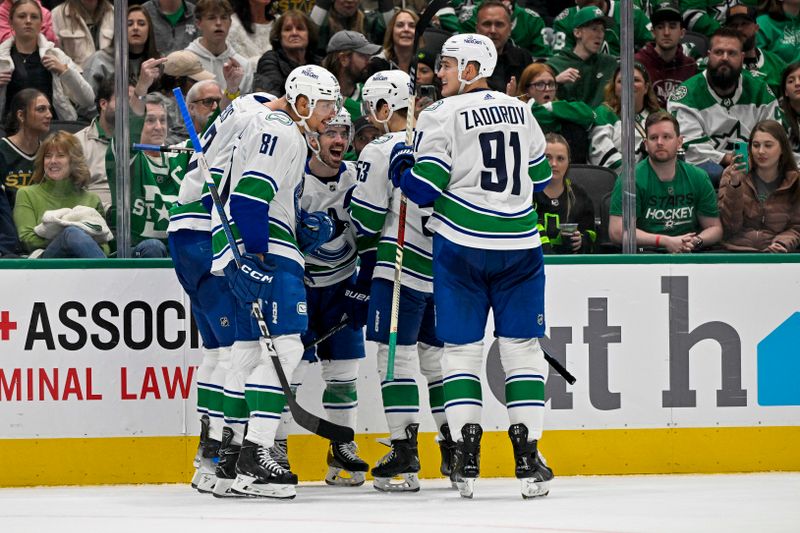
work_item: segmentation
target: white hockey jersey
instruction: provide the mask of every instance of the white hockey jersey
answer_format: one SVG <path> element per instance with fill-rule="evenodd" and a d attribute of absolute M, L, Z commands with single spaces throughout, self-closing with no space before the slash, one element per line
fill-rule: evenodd
<path fill-rule="evenodd" d="M 544 136 L 528 105 L 517 99 L 496 91 L 480 90 L 440 100 L 423 110 L 417 124 L 417 133 L 414 143 L 416 162 L 407 181 L 409 197 L 417 197 L 410 192 L 416 187 L 440 194 L 435 202 L 433 215 L 426 228 L 460 245 L 483 249 L 526 249 L 540 246 L 536 214 L 533 208 L 533 192 L 544 188 L 552 176 L 545 154 Z"/>
<path fill-rule="evenodd" d="M 305 181 L 301 203 L 302 209 L 308 212 L 322 211 L 328 214 L 336 223 L 337 231 L 342 230 L 333 239 L 305 257 L 305 281 L 307 285 L 317 287 L 329 286 L 349 278 L 356 270 L 357 251 L 356 244 L 356 231 L 347 208 L 356 185 L 356 162 L 342 162 L 338 175 L 323 181 L 312 173 L 307 164 L 305 170 Z"/>
<path fill-rule="evenodd" d="M 218 188 L 222 190 L 221 182 L 228 177 L 235 140 L 240 134 L 247 123 L 256 115 L 261 115 L 271 112 L 264 104 L 277 98 L 267 93 L 252 93 L 235 99 L 219 115 L 203 134 L 200 140 L 203 145 L 206 159 L 213 179 Z M 190 160 L 188 169 L 181 184 L 178 200 L 171 210 L 168 232 L 174 232 L 184 228 L 200 231 L 211 231 L 211 215 L 200 201 L 203 193 L 210 194 L 205 186 L 205 181 L 196 162 L 196 154 Z"/>
<path fill-rule="evenodd" d="M 401 191 L 393 186 L 388 176 L 388 166 L 391 153 L 396 143 L 405 141 L 405 132 L 392 132 L 373 141 L 361 152 L 358 163 L 358 182 L 351 200 L 351 216 L 359 235 L 359 253 L 372 251 L 360 243 L 369 242 L 377 236 L 377 259 L 373 277 L 393 281 L 394 271 Z M 425 224 L 432 214 L 432 208 L 421 208 L 409 199 L 407 205 L 403 262 L 401 284 L 423 292 L 432 292 L 432 234 L 425 230 Z"/>
<path fill-rule="evenodd" d="M 289 115 L 282 111 L 275 111 L 264 115 L 256 115 L 245 126 L 235 143 L 228 180 L 222 184 L 221 193 L 229 197 L 224 206 L 226 214 L 231 222 L 231 231 L 241 252 L 275 254 L 296 262 L 303 268 L 304 260 L 297 243 L 295 233 L 303 188 L 303 179 L 307 150 L 306 141 Z M 230 247 L 216 211 L 212 210 L 212 272 L 219 273 L 233 257 Z"/>

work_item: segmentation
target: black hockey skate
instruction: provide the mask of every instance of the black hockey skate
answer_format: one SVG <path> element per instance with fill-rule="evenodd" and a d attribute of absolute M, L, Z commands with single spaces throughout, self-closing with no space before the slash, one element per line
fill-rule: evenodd
<path fill-rule="evenodd" d="M 438 442 L 441 456 L 440 471 L 442 475 L 449 477 L 452 471 L 452 463 L 456 445 L 451 436 L 449 429 L 449 425 L 445 423 L 441 426 L 440 431 L 442 436 Z"/>
<path fill-rule="evenodd" d="M 216 478 L 216 482 L 213 488 L 213 496 L 221 498 L 242 497 L 239 495 L 231 492 L 231 487 L 237 476 L 235 468 L 240 452 L 240 446 L 232 443 L 234 436 L 233 432 L 229 427 L 223 428 L 222 437 L 218 454 L 218 460 L 215 472 Z"/>
<path fill-rule="evenodd" d="M 451 481 L 455 483 L 461 496 L 465 498 L 472 498 L 473 496 L 475 481 L 479 475 L 480 465 L 480 442 L 482 435 L 482 429 L 479 424 L 469 423 L 462 427 L 462 438 L 456 443 L 455 452 L 453 458 L 452 471 L 450 477 Z"/>
<path fill-rule="evenodd" d="M 200 430 L 199 442 L 196 454 L 193 461 L 193 468 L 198 469 L 200 465 L 200 460 L 202 455 L 202 451 L 209 434 L 210 428 L 210 419 L 207 414 L 203 414 L 200 419 L 201 431 Z M 193 479 L 192 484 L 193 488 L 196 488 Z"/>
<path fill-rule="evenodd" d="M 536 440 L 528 441 L 528 428 L 520 423 L 510 426 L 508 433 L 511 440 L 515 459 L 515 475 L 521 482 L 521 492 L 523 499 L 528 499 L 545 496 L 549 493 L 549 483 L 554 477 L 552 470 L 545 464 L 543 458 L 538 452 Z"/>
<path fill-rule="evenodd" d="M 270 448 L 254 443 L 245 439 L 236 466 L 237 476 L 231 488 L 232 492 L 243 496 L 259 498 L 293 499 L 296 495 L 295 486 L 298 482 L 297 476 L 279 465 L 271 455 Z"/>
<path fill-rule="evenodd" d="M 420 488 L 418 477 L 420 466 L 417 444 L 417 437 L 419 424 L 411 424 L 405 428 L 406 439 L 390 440 L 391 449 L 370 472 L 374 478 L 373 486 L 377 490 L 385 492 L 417 492 Z"/>
<path fill-rule="evenodd" d="M 352 442 L 331 442 L 328 450 L 327 459 L 327 463 L 329 468 L 324 481 L 329 485 L 344 486 L 360 486 L 364 484 L 366 472 L 370 470 L 367 463 L 360 458 L 357 453 L 357 445 Z"/>
<path fill-rule="evenodd" d="M 286 470 L 291 470 L 288 455 L 288 440 L 284 439 L 278 440 L 276 439 L 273 446 L 270 449 L 270 453 L 272 457 L 280 466 Z"/>

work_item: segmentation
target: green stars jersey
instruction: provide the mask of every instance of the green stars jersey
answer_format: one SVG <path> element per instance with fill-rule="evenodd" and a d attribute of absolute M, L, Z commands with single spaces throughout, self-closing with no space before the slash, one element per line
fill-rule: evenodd
<path fill-rule="evenodd" d="M 758 17 L 757 20 L 759 27 L 756 40 L 756 47 L 774 52 L 787 63 L 789 63 L 800 60 L 800 16 L 796 17 L 791 17 L 787 15 L 781 20 L 777 20 L 766 14 Z"/>
<path fill-rule="evenodd" d="M 721 98 L 709 87 L 706 71 L 688 79 L 673 91 L 667 105 L 668 110 L 677 118 L 683 136 L 687 163 L 699 164 L 709 161 L 719 163 L 727 152 L 733 152 L 735 142 L 742 141 L 747 142 L 752 128 L 761 120 L 770 119 L 782 121 L 782 114 L 774 95 L 763 81 L 756 79 L 746 72 L 742 73 L 737 88 L 731 97 Z"/>
<path fill-rule="evenodd" d="M 595 125 L 590 134 L 589 164 L 607 167 L 619 172 L 622 164 L 622 155 L 620 151 L 622 134 L 622 125 L 619 116 L 607 105 L 603 104 L 595 109 L 596 120 Z M 640 161 L 647 155 L 643 145 L 645 132 L 644 125 L 647 117 L 650 113 L 644 108 L 641 113 L 636 115 L 634 131 L 635 138 L 634 143 L 636 162 Z"/>
<path fill-rule="evenodd" d="M 575 26 L 574 18 L 578 10 L 578 7 L 571 7 L 561 12 L 555 19 L 553 23 L 553 43 L 552 47 L 554 53 L 563 50 L 573 50 L 575 45 L 573 30 Z M 607 14 L 615 23 L 605 29 L 605 42 L 599 51 L 618 57 L 620 53 L 620 23 L 621 19 L 619 1 L 609 0 L 609 8 Z M 641 8 L 635 4 L 634 9 L 634 45 L 637 50 L 653 39 L 651 31 L 652 26 L 648 17 Z"/>
<path fill-rule="evenodd" d="M 636 224 L 637 228 L 650 233 L 673 236 L 700 231 L 699 217 L 718 217 L 717 197 L 710 180 L 705 171 L 681 161 L 676 161 L 676 172 L 672 181 L 662 182 L 655 173 L 647 159 L 636 165 Z M 618 178 L 611 196 L 610 215 L 622 216 L 622 180 Z"/>
<path fill-rule="evenodd" d="M 348 278 L 355 272 L 357 256 L 356 239 L 356 231 L 347 208 L 356 185 L 356 164 L 352 162 L 343 162 L 340 166 L 338 175 L 330 178 L 321 179 L 312 173 L 307 164 L 305 170 L 304 187 L 301 202 L 302 209 L 308 212 L 322 211 L 328 214 L 336 223 L 337 231 L 335 237 L 305 258 L 305 281 L 307 285 L 318 287 L 329 286 Z"/>
<path fill-rule="evenodd" d="M 200 140 L 203 144 L 207 163 L 214 182 L 219 188 L 222 180 L 228 177 L 235 141 L 249 122 L 256 116 L 271 112 L 264 104 L 274 100 L 275 96 L 264 93 L 252 93 L 233 100 L 206 129 Z M 204 194 L 209 195 L 204 178 L 193 156 L 181 185 L 177 201 L 170 211 L 170 220 L 168 232 L 174 232 L 184 228 L 200 231 L 211 231 L 211 214 L 200 200 Z M 205 205 L 211 204 L 208 198 Z"/>
<path fill-rule="evenodd" d="M 358 232 L 358 246 L 360 254 L 377 249 L 377 259 L 373 277 L 393 281 L 401 190 L 393 186 L 388 176 L 388 164 L 393 147 L 400 142 L 405 142 L 405 131 L 386 134 L 368 144 L 361 153 L 357 166 L 358 183 L 353 193 L 350 207 L 351 217 Z M 409 199 L 407 205 L 404 253 L 401 284 L 423 292 L 432 292 L 432 234 L 425 230 L 425 224 L 432 214 L 432 208 L 421 208 Z"/>
<path fill-rule="evenodd" d="M 10 205 L 13 209 L 16 192 L 19 188 L 30 185 L 34 166 L 35 154 L 27 154 L 18 147 L 5 136 L 0 141 L 0 188 L 4 188 L 9 200 Z"/>
<path fill-rule="evenodd" d="M 274 111 L 266 114 L 254 116 L 235 142 L 229 177 L 222 191 L 231 191 L 224 207 L 234 238 L 241 252 L 258 253 L 268 253 L 281 256 L 298 263 L 302 268 L 304 264 L 303 256 L 298 247 L 295 235 L 303 186 L 303 178 L 307 149 L 306 141 L 294 121 L 284 111 Z M 217 210 L 212 210 L 212 272 L 218 273 L 234 258 L 221 225 Z"/>
<path fill-rule="evenodd" d="M 551 170 L 544 155 L 545 145 L 544 135 L 526 103 L 497 91 L 476 90 L 463 94 L 449 97 L 432 104 L 420 113 L 414 146 L 416 158 L 410 181 L 416 187 L 432 189 L 441 193 L 435 202 L 433 216 L 426 226 L 455 244 L 481 249 L 507 250 L 536 248 L 541 245 L 537 228 L 537 216 L 532 206 L 534 192 L 543 189 L 551 178 Z"/>
<path fill-rule="evenodd" d="M 744 4 L 753 7 L 757 7 L 758 0 L 681 0 L 680 5 L 683 12 L 683 17 L 685 25 L 688 30 L 703 34 L 710 37 L 725 21 L 726 17 L 727 9 L 733 5 L 740 4 Z"/>

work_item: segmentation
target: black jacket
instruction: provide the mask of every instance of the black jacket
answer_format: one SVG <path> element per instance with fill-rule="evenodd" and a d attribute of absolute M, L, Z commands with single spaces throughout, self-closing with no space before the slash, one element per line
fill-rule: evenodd
<path fill-rule="evenodd" d="M 504 47 L 503 51 L 499 56 L 494 72 L 488 80 L 488 84 L 491 89 L 505 93 L 507 83 L 513 75 L 519 80 L 521 73 L 533 60 L 529 51 L 515 45 L 509 40 Z"/>

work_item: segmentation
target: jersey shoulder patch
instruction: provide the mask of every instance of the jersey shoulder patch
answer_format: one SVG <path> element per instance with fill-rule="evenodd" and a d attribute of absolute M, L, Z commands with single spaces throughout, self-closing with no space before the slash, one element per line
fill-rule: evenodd
<path fill-rule="evenodd" d="M 265 121 L 275 121 L 285 126 L 291 126 L 293 123 L 292 119 L 286 114 L 277 112 L 271 112 L 265 116 Z"/>
<path fill-rule="evenodd" d="M 674 89 L 670 96 L 670 101 L 679 101 L 686 97 L 688 93 L 688 89 L 685 85 L 681 85 Z"/>
<path fill-rule="evenodd" d="M 445 101 L 443 100 L 439 100 L 422 109 L 422 112 L 430 112 L 434 111 L 443 105 L 444 105 Z"/>
<path fill-rule="evenodd" d="M 392 138 L 391 134 L 385 134 L 373 140 L 370 144 L 375 144 L 375 145 L 387 143 Z"/>

